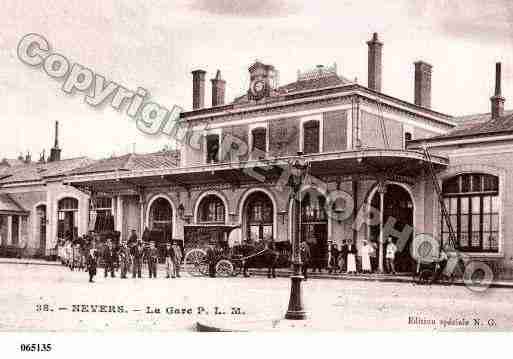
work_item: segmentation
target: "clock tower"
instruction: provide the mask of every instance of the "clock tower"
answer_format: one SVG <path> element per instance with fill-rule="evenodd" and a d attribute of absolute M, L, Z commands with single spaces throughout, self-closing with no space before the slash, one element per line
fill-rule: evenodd
<path fill-rule="evenodd" d="M 248 92 L 248 98 L 251 100 L 260 100 L 271 95 L 272 91 L 277 87 L 278 74 L 274 66 L 270 65 L 266 65 L 257 61 L 249 67 L 250 79 L 250 84 Z"/>

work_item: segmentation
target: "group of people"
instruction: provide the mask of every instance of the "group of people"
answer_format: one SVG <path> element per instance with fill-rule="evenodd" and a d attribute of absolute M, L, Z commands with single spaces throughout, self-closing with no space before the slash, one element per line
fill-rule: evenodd
<path fill-rule="evenodd" d="M 357 257 L 360 256 L 360 267 L 362 273 L 373 273 L 377 266 L 377 247 L 376 243 L 366 240 L 364 240 L 359 252 L 359 254 L 356 246 L 351 239 L 343 240 L 340 248 L 334 243 L 330 242 L 328 245 L 328 252 L 327 265 L 328 273 L 340 273 L 355 274 L 358 272 L 357 261 Z M 396 257 L 398 249 L 394 242 L 393 237 L 388 237 L 385 252 L 385 263 L 387 273 L 396 274 L 395 265 Z M 307 241 L 300 242 L 300 251 L 302 266 L 302 273 L 306 281 L 308 275 L 308 270 L 312 262 L 312 257 L 310 245 Z M 311 268 L 314 273 L 317 266 Z"/>
<path fill-rule="evenodd" d="M 138 238 L 134 230 L 127 241 L 122 241 L 118 248 L 115 247 L 113 241 L 108 239 L 103 249 L 98 249 L 94 243 L 89 250 L 86 257 L 86 265 L 89 276 L 89 282 L 93 282 L 95 277 L 100 258 L 103 262 L 104 272 L 104 277 L 116 277 L 115 273 L 118 266 L 120 273 L 120 277 L 125 280 L 131 269 L 132 274 L 132 278 L 141 278 L 143 264 L 146 263 L 148 267 L 149 278 L 157 278 L 157 265 L 161 256 L 165 259 L 166 278 L 173 278 L 180 277 L 180 268 L 183 257 L 182 250 L 176 241 L 168 241 L 160 253 L 154 242 L 144 242 Z"/>

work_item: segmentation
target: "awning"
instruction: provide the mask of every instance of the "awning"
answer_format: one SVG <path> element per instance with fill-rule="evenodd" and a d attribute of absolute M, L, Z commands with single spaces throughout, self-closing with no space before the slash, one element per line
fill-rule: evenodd
<path fill-rule="evenodd" d="M 226 163 L 222 163 L 167 169 L 155 169 L 140 171 L 95 174 L 71 176 L 65 181 L 70 185 L 90 191 L 123 194 L 137 194 L 142 188 L 159 186 L 172 187 L 188 187 L 209 184 L 229 184 L 237 186 L 242 183 L 248 183 L 265 181 L 271 183 L 279 178 L 284 170 L 297 156 L 284 157 Z M 408 179 L 412 180 L 420 175 L 427 168 L 428 162 L 423 153 L 417 151 L 403 150 L 364 149 L 306 155 L 302 156 L 311 163 L 311 175 L 322 178 L 331 176 L 359 178 L 368 176 L 373 177 L 391 177 Z M 436 155 L 431 155 L 431 162 L 436 170 L 443 170 L 448 166 L 449 162 L 448 158 Z"/>
<path fill-rule="evenodd" d="M 5 215 L 27 215 L 30 213 L 24 209 L 11 198 L 8 194 L 4 194 L 0 193 L 0 214 Z"/>

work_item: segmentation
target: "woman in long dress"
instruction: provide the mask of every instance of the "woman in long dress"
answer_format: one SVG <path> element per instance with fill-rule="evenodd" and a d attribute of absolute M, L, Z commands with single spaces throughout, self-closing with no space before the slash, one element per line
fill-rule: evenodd
<path fill-rule="evenodd" d="M 365 273 L 369 273 L 371 272 L 371 268 L 370 255 L 373 250 L 372 246 L 367 242 L 369 241 L 365 240 L 364 239 L 363 244 L 361 251 L 362 261 L 362 272 Z"/>
<path fill-rule="evenodd" d="M 347 267 L 347 273 L 350 274 L 356 274 L 356 248 L 351 239 L 348 242 Z"/>

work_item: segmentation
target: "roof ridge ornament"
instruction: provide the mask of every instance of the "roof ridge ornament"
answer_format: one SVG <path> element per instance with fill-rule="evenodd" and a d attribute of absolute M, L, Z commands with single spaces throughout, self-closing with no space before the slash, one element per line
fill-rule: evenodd
<path fill-rule="evenodd" d="M 332 66 L 320 65 L 316 65 L 315 68 L 303 71 L 298 70 L 297 79 L 299 81 L 303 81 L 312 80 L 329 77 L 334 76 L 338 76 L 337 71 L 337 66 L 336 61 Z"/>

